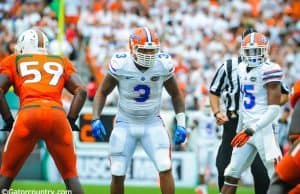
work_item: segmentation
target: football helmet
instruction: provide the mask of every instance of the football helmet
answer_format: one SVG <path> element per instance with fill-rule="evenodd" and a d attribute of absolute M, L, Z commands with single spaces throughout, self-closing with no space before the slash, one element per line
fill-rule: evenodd
<path fill-rule="evenodd" d="M 268 56 L 268 49 L 269 45 L 268 40 L 264 34 L 255 32 L 251 33 L 244 37 L 241 44 L 241 55 L 243 59 L 248 65 L 250 67 L 256 67 L 260 65 L 265 61 Z"/>
<path fill-rule="evenodd" d="M 49 42 L 47 36 L 41 31 L 37 29 L 30 29 L 21 33 L 21 34 L 18 38 L 17 43 L 15 47 L 15 52 L 19 54 L 47 54 L 47 50 Z"/>
<path fill-rule="evenodd" d="M 135 63 L 139 65 L 147 68 L 152 67 L 154 63 L 158 53 L 160 49 L 160 43 L 155 32 L 146 27 L 138 27 L 140 28 L 135 28 L 132 34 L 130 35 L 129 40 L 129 44 L 130 52 L 132 56 Z"/>

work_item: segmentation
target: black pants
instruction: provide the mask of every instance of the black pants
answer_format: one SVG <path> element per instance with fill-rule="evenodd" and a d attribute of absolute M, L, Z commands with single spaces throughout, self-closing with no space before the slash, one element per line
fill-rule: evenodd
<path fill-rule="evenodd" d="M 224 124 L 224 128 L 221 145 L 220 145 L 217 156 L 216 160 L 216 164 L 218 172 L 218 182 L 220 192 L 224 182 L 224 172 L 230 161 L 233 149 L 231 145 L 230 145 L 232 140 L 236 133 L 236 131 L 238 120 L 238 116 L 234 117 L 235 118 L 231 118 L 229 117 L 233 115 L 228 114 L 229 121 Z M 266 168 L 264 166 L 258 154 L 257 154 L 251 166 L 251 172 L 254 178 L 255 194 L 266 194 L 270 183 Z"/>

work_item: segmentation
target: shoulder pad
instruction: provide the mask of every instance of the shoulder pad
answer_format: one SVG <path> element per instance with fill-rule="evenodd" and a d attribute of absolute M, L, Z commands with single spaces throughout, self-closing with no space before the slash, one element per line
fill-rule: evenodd
<path fill-rule="evenodd" d="M 159 53 L 158 56 L 158 60 L 162 65 L 165 72 L 169 73 L 173 73 L 175 68 L 174 63 L 171 56 L 169 54 L 165 53 Z"/>
<path fill-rule="evenodd" d="M 122 69 L 122 68 L 128 59 L 129 59 L 130 55 L 129 53 L 125 52 L 117 52 L 119 53 L 115 53 L 112 57 L 109 65 L 109 69 L 110 67 L 111 69 L 116 71 Z"/>
<path fill-rule="evenodd" d="M 283 73 L 281 68 L 278 64 L 271 62 L 265 62 L 262 67 L 262 77 L 264 81 L 273 81 L 271 80 L 278 81 L 282 79 Z"/>

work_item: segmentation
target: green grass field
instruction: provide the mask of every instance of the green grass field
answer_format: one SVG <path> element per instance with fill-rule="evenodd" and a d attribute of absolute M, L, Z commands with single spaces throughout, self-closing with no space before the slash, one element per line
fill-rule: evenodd
<path fill-rule="evenodd" d="M 13 183 L 12 188 L 16 190 L 18 189 L 23 190 L 45 190 L 45 189 L 53 191 L 61 190 L 65 188 L 63 184 L 53 184 L 46 182 L 29 182 L 17 181 Z M 125 193 L 128 194 L 160 194 L 160 192 L 159 188 L 153 187 L 131 187 L 127 186 L 126 189 Z M 109 186 L 89 185 L 84 185 L 84 188 L 85 194 L 109 194 Z M 195 194 L 194 189 L 195 188 L 176 188 L 176 194 Z M 252 187 L 240 187 L 238 190 L 237 194 L 254 194 Z M 210 186 L 209 189 L 209 194 L 218 194 L 218 190 L 216 186 Z"/>

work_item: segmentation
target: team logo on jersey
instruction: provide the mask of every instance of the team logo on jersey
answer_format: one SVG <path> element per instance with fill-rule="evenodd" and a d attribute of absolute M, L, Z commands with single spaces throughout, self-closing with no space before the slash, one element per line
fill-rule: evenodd
<path fill-rule="evenodd" d="M 256 82 L 257 78 L 255 77 L 250 77 L 250 81 L 252 82 Z"/>
<path fill-rule="evenodd" d="M 151 81 L 158 81 L 159 80 L 159 76 L 153 76 L 152 78 L 151 76 Z"/>

